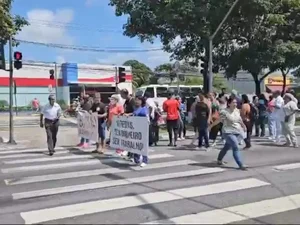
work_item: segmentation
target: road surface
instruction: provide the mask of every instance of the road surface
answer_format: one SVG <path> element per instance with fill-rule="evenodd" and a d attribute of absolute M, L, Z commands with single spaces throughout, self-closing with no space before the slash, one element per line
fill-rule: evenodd
<path fill-rule="evenodd" d="M 299 209 L 300 205 L 300 149 L 277 147 L 272 146 L 267 140 L 256 140 L 257 145 L 251 150 L 241 152 L 246 163 L 250 167 L 248 171 L 238 171 L 230 153 L 225 157 L 229 164 L 225 167 L 217 167 L 215 159 L 219 151 L 217 147 L 208 152 L 196 151 L 186 145 L 174 149 L 162 146 L 150 150 L 150 164 L 143 168 L 134 165 L 116 156 L 111 150 L 104 156 L 90 153 L 91 149 L 84 150 L 76 148 L 58 147 L 53 157 L 48 156 L 46 149 L 23 148 L 22 146 L 0 146 L 0 223 L 15 224 L 110 224 L 142 224 L 146 223 L 189 224 L 193 223 L 200 224 L 295 224 L 300 223 Z"/>

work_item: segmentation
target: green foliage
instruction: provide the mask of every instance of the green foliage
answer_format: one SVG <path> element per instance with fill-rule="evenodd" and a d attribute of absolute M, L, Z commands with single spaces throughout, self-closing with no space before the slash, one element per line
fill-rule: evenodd
<path fill-rule="evenodd" d="M 164 63 L 166 64 L 162 64 L 158 66 L 153 70 L 156 72 L 171 72 L 172 70 L 172 64 L 170 63 Z"/>
<path fill-rule="evenodd" d="M 186 79 L 184 83 L 182 84 L 189 85 L 203 85 L 203 78 L 201 77 L 186 77 Z"/>
<path fill-rule="evenodd" d="M 280 69 L 284 75 L 285 73 L 299 62 L 300 22 L 300 0 L 252 0 L 250 1 L 240 1 L 222 27 L 213 41 L 214 45 L 214 64 L 219 65 L 225 69 L 228 77 L 234 77 L 239 69 L 248 70 L 252 75 L 258 89 L 262 80 L 273 71 Z M 234 0 L 221 1 L 217 0 L 155 0 L 151 1 L 139 0 L 110 0 L 110 5 L 115 6 L 117 16 L 128 15 L 127 23 L 124 26 L 124 34 L 130 37 L 137 37 L 142 41 L 152 41 L 158 37 L 162 42 L 165 50 L 172 53 L 172 58 L 179 60 L 186 60 L 193 59 L 197 64 L 201 56 L 205 56 L 207 61 L 208 38 L 215 30 L 228 11 Z M 267 74 L 262 73 L 263 70 L 268 70 Z"/>
<path fill-rule="evenodd" d="M 63 110 L 67 109 L 68 107 L 68 106 L 64 100 L 59 100 L 59 98 L 56 102 L 60 105 Z"/>
<path fill-rule="evenodd" d="M 28 25 L 29 23 L 22 17 L 17 15 L 15 16 L 11 15 L 10 12 L 13 0 L 1 0 L 0 3 L 0 41 L 3 41 L 4 43 L 8 40 L 10 36 L 14 36 L 20 31 L 22 27 Z"/>
<path fill-rule="evenodd" d="M 8 102 L 5 100 L 0 100 L 0 107 L 4 107 L 8 106 Z"/>
<path fill-rule="evenodd" d="M 136 88 L 148 83 L 149 81 L 150 76 L 152 73 L 151 69 L 144 64 L 136 60 L 129 60 L 123 63 L 124 66 L 130 66 L 132 67 L 133 79 L 133 84 L 135 88 Z"/>

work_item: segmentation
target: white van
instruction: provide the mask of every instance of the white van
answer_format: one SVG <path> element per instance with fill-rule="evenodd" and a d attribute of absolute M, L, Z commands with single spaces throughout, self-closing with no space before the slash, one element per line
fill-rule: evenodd
<path fill-rule="evenodd" d="M 157 102 L 159 107 L 162 108 L 163 103 L 167 98 L 168 94 L 168 90 L 173 90 L 177 95 L 177 85 L 162 85 L 154 84 L 156 85 L 151 85 L 143 86 L 137 89 L 136 91 L 136 95 L 143 95 L 147 92 L 155 102 Z M 180 92 L 180 96 L 188 98 L 189 97 L 193 97 L 199 94 L 203 87 L 202 85 L 179 85 Z"/>

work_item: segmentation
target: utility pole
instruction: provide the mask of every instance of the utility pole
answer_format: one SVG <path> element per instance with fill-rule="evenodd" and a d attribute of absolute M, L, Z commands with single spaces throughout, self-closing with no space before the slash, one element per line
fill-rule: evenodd
<path fill-rule="evenodd" d="M 8 143 L 11 144 L 17 144 L 15 140 L 14 139 L 14 129 L 13 112 L 13 87 L 14 83 L 13 78 L 13 54 L 12 41 L 12 37 L 10 37 L 9 40 L 9 139 Z"/>
<path fill-rule="evenodd" d="M 222 26 L 230 15 L 234 8 L 237 4 L 239 1 L 240 0 L 235 0 L 235 1 L 225 16 L 221 22 L 218 26 L 214 33 L 209 37 L 209 54 L 208 71 L 209 75 L 208 80 L 208 91 L 211 92 L 212 92 L 213 88 L 213 70 L 212 72 L 213 64 L 213 40 Z"/>

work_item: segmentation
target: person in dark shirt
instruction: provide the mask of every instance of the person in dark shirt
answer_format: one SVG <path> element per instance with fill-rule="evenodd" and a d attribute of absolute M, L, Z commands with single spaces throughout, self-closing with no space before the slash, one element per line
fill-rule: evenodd
<path fill-rule="evenodd" d="M 81 103 L 81 110 L 83 110 L 89 112 L 90 112 L 91 108 L 92 107 L 89 99 L 89 95 L 85 95 L 84 97 L 83 95 L 83 99 Z M 87 148 L 89 145 L 89 139 L 86 139 L 82 137 L 79 144 L 76 146 L 81 147 Z"/>
<path fill-rule="evenodd" d="M 126 89 L 122 89 L 120 92 L 121 97 L 124 99 L 125 99 L 124 108 L 124 115 L 127 116 L 133 116 L 133 115 L 135 108 L 136 102 L 134 98 L 130 95 L 128 90 Z M 127 153 L 127 158 L 128 160 L 133 158 L 134 154 L 133 154 L 130 152 Z"/>
<path fill-rule="evenodd" d="M 97 144 L 97 147 L 95 151 L 93 151 L 93 153 L 97 153 L 104 154 L 105 148 L 105 135 L 106 127 L 107 109 L 104 103 L 101 102 L 101 98 L 99 94 L 94 100 L 94 103 L 91 108 L 91 111 L 98 114 L 98 128 L 99 140 Z M 100 144 L 99 142 L 100 140 Z"/>
<path fill-rule="evenodd" d="M 204 95 L 200 94 L 199 97 L 200 102 L 197 103 L 195 107 L 196 118 L 195 119 L 198 126 L 199 138 L 198 146 L 200 149 L 203 145 L 203 138 L 204 140 L 206 149 L 207 148 L 209 148 L 208 128 L 209 123 L 208 119 L 209 120 L 210 111 L 209 106 L 205 103 L 205 99 Z"/>
<path fill-rule="evenodd" d="M 129 93 L 127 89 L 122 89 L 120 93 L 122 98 L 125 99 L 124 108 L 124 115 L 128 116 L 132 116 L 135 109 L 135 100 Z"/>

